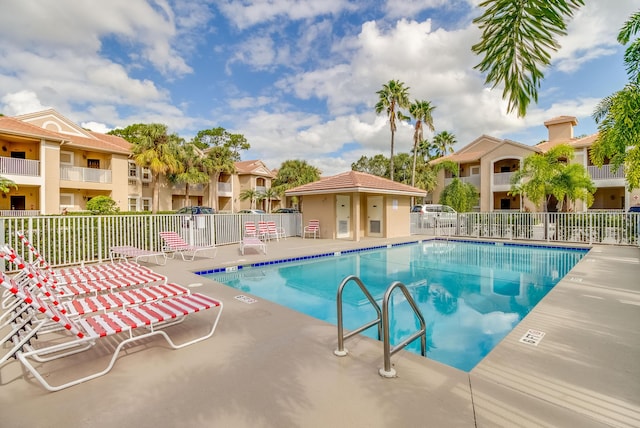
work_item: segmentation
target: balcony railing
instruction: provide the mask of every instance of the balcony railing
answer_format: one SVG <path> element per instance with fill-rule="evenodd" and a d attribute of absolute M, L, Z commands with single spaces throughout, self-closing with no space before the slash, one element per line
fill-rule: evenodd
<path fill-rule="evenodd" d="M 0 210 L 0 216 L 3 217 L 25 217 L 36 216 L 40 214 L 41 213 L 37 210 Z"/>
<path fill-rule="evenodd" d="M 617 169 L 615 169 L 609 164 L 601 166 L 602 168 L 595 166 L 588 166 L 587 169 L 590 175 L 593 180 L 621 179 L 625 178 L 623 167 L 621 166 Z"/>
<path fill-rule="evenodd" d="M 472 176 L 458 177 L 463 183 L 469 183 L 479 188 L 480 186 L 480 175 L 470 175 Z M 453 178 L 445 178 L 445 185 L 449 185 L 453 180 Z"/>
<path fill-rule="evenodd" d="M 499 173 L 494 173 L 493 178 L 493 184 L 496 185 L 510 185 L 511 183 L 511 177 L 513 176 L 514 172 L 503 172 Z"/>
<path fill-rule="evenodd" d="M 23 159 L 7 157 L 0 157 L 0 174 L 5 175 L 40 176 L 40 161 L 36 160 Z"/>
<path fill-rule="evenodd" d="M 219 195 L 228 194 L 232 194 L 232 184 L 229 182 L 218 182 L 217 185 L 217 190 Z"/>
<path fill-rule="evenodd" d="M 112 183 L 112 175 L 111 170 L 79 167 L 61 166 L 60 171 L 60 179 L 62 180 L 86 182 L 105 183 Z"/>

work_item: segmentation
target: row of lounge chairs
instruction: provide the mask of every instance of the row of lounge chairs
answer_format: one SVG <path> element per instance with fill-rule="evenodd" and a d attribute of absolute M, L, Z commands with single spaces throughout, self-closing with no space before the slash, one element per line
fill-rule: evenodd
<path fill-rule="evenodd" d="M 1 302 L 2 312 L 0 316 L 0 367 L 15 358 L 48 390 L 56 391 L 90 380 L 108 373 L 114 365 L 121 350 L 130 343 L 154 336 L 163 336 L 171 348 L 178 349 L 208 339 L 216 330 L 223 308 L 221 301 L 200 293 L 193 293 L 186 287 L 168 282 L 167 278 L 135 262 L 119 262 L 54 270 L 22 234 L 21 238 L 31 253 L 35 263 L 28 263 L 11 246 L 0 246 L 0 256 L 18 271 L 13 277 L 0 270 L 0 289 L 5 289 Z M 103 348 L 113 353 L 106 366 L 93 373 L 53 385 L 48 376 L 42 374 L 48 362 L 63 359 L 96 347 L 104 342 Z M 177 343 L 170 336 L 167 327 L 181 322 L 191 315 L 198 312 L 212 313 L 211 325 L 203 335 Z"/>

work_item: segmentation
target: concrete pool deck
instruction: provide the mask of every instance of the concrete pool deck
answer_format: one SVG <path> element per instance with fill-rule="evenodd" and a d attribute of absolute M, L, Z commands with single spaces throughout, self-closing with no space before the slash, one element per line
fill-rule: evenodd
<path fill-rule="evenodd" d="M 196 275 L 191 272 L 218 267 L 429 238 L 416 236 L 397 240 L 367 239 L 358 243 L 338 240 L 289 238 L 268 244 L 268 255 L 249 249 L 243 257 L 238 245 L 219 247 L 215 260 L 198 256 L 194 262 L 171 260 L 164 266 L 148 265 L 176 282 L 224 301 L 225 309 L 214 337 L 181 350 L 171 350 L 160 337 L 124 349 L 110 374 L 59 392 L 48 392 L 13 360 L 0 367 L 0 427 L 170 427 L 391 427 L 488 427 L 505 426 L 640 427 L 640 247 L 596 246 L 482 362 L 468 374 L 402 350 L 391 358 L 399 377 L 385 380 L 377 374 L 382 364 L 382 343 L 360 336 L 345 343 L 351 354 L 340 359 L 332 354 L 337 342 L 335 327 L 259 298 L 257 303 L 248 304 L 233 298 L 241 292 Z M 113 346 L 105 342 L 80 355 L 63 359 L 52 366 L 46 377 L 52 382 L 65 380 L 88 368 L 102 367 Z M 167 330 L 179 337 L 199 328 L 211 317 L 203 313 Z M 547 333 L 536 347 L 518 341 L 530 328 Z"/>

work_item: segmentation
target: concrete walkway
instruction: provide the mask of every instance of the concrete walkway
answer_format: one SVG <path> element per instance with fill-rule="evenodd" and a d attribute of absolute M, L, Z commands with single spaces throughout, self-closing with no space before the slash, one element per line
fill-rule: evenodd
<path fill-rule="evenodd" d="M 233 298 L 240 292 L 191 273 L 198 270 L 388 243 L 392 241 L 369 239 L 359 243 L 340 241 L 291 238 L 269 243 L 267 256 L 250 249 L 241 257 L 238 244 L 219 248 L 215 259 L 198 258 L 193 262 L 172 259 L 166 266 L 148 265 L 177 282 L 224 301 L 225 310 L 216 333 L 211 339 L 180 350 L 172 350 L 159 338 L 127 348 L 108 375 L 62 391 L 50 394 L 22 370 L 17 360 L 0 367 L 0 427 L 172 427 L 492 427 L 503 426 L 640 427 L 640 248 L 596 246 L 495 349 L 469 374 L 401 350 L 391 359 L 399 377 L 385 380 L 376 373 L 382 365 L 382 344 L 360 336 L 347 344 L 351 355 L 340 359 L 332 354 L 336 346 L 336 327 L 263 300 L 250 305 Z M 54 382 L 103 365 L 113 348 L 106 342 L 83 354 L 47 365 L 47 378 Z M 207 317 L 203 314 L 169 330 L 180 338 L 200 328 Z M 530 328 L 547 333 L 536 347 L 518 341 Z"/>

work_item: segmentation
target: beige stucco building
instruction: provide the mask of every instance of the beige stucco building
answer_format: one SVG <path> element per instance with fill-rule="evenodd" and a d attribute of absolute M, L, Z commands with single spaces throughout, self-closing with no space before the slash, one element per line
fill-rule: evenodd
<path fill-rule="evenodd" d="M 390 238 L 410 235 L 409 215 L 412 197 L 422 198 L 427 194 L 424 190 L 365 173 L 352 171 L 329 177 L 291 189 L 285 192 L 286 197 L 298 196 L 305 226 L 312 219 L 320 220 L 320 238 L 360 240 L 364 237 L 381 237 Z"/>
<path fill-rule="evenodd" d="M 458 167 L 458 177 L 464 182 L 472 183 L 478 190 L 480 197 L 478 206 L 474 209 L 483 212 L 488 212 L 504 210 L 519 210 L 542 211 L 542 206 L 537 207 L 530 201 L 508 193 L 511 187 L 510 181 L 515 171 L 519 170 L 524 158 L 534 153 L 543 153 L 560 144 L 567 144 L 574 148 L 575 156 L 572 162 L 584 165 L 597 188 L 593 205 L 589 209 L 626 209 L 631 205 L 640 204 L 640 189 L 635 189 L 632 193 L 627 190 L 623 168 L 615 170 L 606 163 L 601 169 L 593 165 L 589 155 L 590 149 L 597 138 L 597 134 L 579 138 L 574 137 L 573 129 L 577 124 L 577 119 L 572 116 L 559 116 L 544 123 L 548 130 L 548 140 L 534 146 L 530 146 L 511 141 L 484 135 L 452 154 L 433 161 L 437 164 L 446 160 L 454 162 Z M 437 203 L 443 190 L 453 179 L 454 175 L 447 171 L 440 171 L 437 186 L 430 196 L 433 202 Z M 579 212 L 588 209 L 583 201 L 578 201 L 574 209 Z M 555 203 L 546 208 L 549 212 L 555 210 Z"/>
<path fill-rule="evenodd" d="M 19 215 L 60 214 L 64 209 L 70 212 L 85 210 L 87 201 L 98 195 L 111 196 L 121 211 L 151 211 L 153 195 L 153 178 L 150 169 L 139 167 L 131 158 L 131 144 L 120 137 L 89 131 L 76 124 L 53 109 L 13 117 L 0 117 L 0 175 L 14 182 L 18 187 L 0 195 L 0 215 Z M 271 182 L 275 175 L 261 160 L 237 162 L 235 174 L 221 174 L 216 183 L 189 185 L 189 197 L 187 201 L 185 184 L 172 184 L 163 177 L 159 185 L 159 211 L 172 211 L 187 205 L 215 206 L 221 212 L 236 212 L 250 207 L 252 201 L 240 199 L 240 194 L 247 189 L 252 189 L 260 193 L 271 187 Z M 271 201 L 271 208 L 276 209 L 280 203 L 279 198 L 275 197 Z M 268 200 L 258 201 L 258 208 L 267 209 Z"/>

